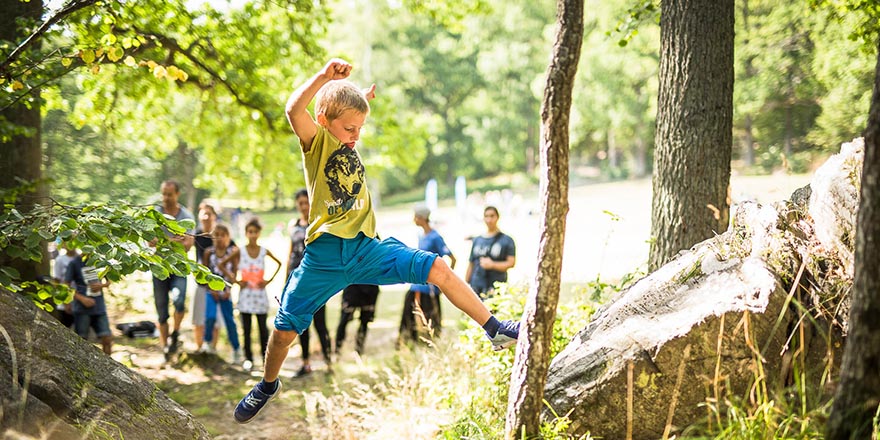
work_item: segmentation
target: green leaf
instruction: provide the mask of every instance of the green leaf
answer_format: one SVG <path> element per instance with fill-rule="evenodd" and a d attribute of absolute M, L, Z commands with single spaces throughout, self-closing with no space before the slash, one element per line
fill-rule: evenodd
<path fill-rule="evenodd" d="M 8 246 L 5 250 L 8 255 L 14 259 L 18 259 L 22 257 L 24 254 L 24 250 L 21 248 L 17 246 Z"/>
<path fill-rule="evenodd" d="M 39 234 L 35 233 L 37 231 L 32 231 L 30 235 L 25 239 L 25 246 L 31 248 L 39 246 L 43 239 Z"/>
<path fill-rule="evenodd" d="M 208 283 L 209 288 L 213 290 L 221 290 L 225 289 L 226 285 L 225 281 L 218 277 L 209 280 Z"/>
<path fill-rule="evenodd" d="M 0 267 L 0 274 L 3 274 L 8 277 L 17 279 L 20 278 L 20 274 L 18 270 L 12 267 L 6 266 L 2 266 L 4 267 Z"/>
<path fill-rule="evenodd" d="M 153 276 L 159 279 L 165 280 L 170 274 L 168 270 L 164 266 L 157 264 L 151 264 L 150 267 Z"/>

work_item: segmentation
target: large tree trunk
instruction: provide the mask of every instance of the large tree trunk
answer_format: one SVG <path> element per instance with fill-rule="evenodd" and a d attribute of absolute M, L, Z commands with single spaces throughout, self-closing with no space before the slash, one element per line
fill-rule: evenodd
<path fill-rule="evenodd" d="M 22 131 L 13 134 L 5 143 L 0 135 L 0 189 L 10 189 L 21 185 L 20 179 L 26 182 L 39 182 L 41 178 L 41 103 L 39 91 L 35 89 L 28 97 L 7 109 L 0 112 L 0 122 L 6 121 Z M 3 12 L 0 16 L 0 40 L 17 43 L 23 41 L 27 35 L 27 29 L 22 29 L 19 20 L 25 19 L 39 22 L 42 14 L 42 1 L 23 2 L 19 0 L 0 0 L 0 8 Z M 33 280 L 48 273 L 47 259 L 39 263 L 22 260 L 11 260 L 4 253 L 0 257 L 0 266 L 8 265 L 16 268 L 20 273 L 22 280 Z M 44 194 L 43 184 L 39 183 L 35 192 L 22 195 L 17 208 L 21 211 L 28 211 L 37 203 Z"/>
<path fill-rule="evenodd" d="M 729 218 L 728 192 L 732 141 L 733 51 L 734 41 L 734 0 L 663 0 L 661 6 L 661 56 L 659 74 L 660 81 L 656 127 L 651 237 L 655 240 L 650 249 L 649 264 L 652 271 L 668 261 L 680 251 L 726 230 Z"/>
<path fill-rule="evenodd" d="M 855 240 L 854 279 L 849 321 L 849 328 L 842 365 L 840 381 L 826 431 L 828 440 L 843 440 L 869 438 L 872 430 L 872 420 L 880 405 L 880 316 L 880 230 L 880 39 L 878 39 L 878 58 L 875 70 L 875 80 L 865 137 L 865 154 L 861 182 L 861 193 Z"/>
<path fill-rule="evenodd" d="M 539 266 L 534 287 L 530 294 L 524 311 L 523 324 L 524 337 L 520 338 L 512 371 L 505 431 L 507 439 L 519 439 L 523 431 L 531 438 L 539 435 L 540 415 L 543 405 L 543 394 L 549 360 L 550 344 L 559 294 L 566 219 L 568 213 L 569 121 L 573 85 L 577 70 L 583 36 L 583 0 L 557 0 L 557 33 L 542 104 L 541 182 L 542 206 L 541 234 L 538 255 Z"/>
<path fill-rule="evenodd" d="M 38 438 L 67 440 L 93 438 L 124 439 L 209 439 L 209 435 L 203 426 L 187 411 L 167 396 L 146 378 L 118 363 L 93 345 L 61 325 L 55 318 L 40 310 L 22 295 L 0 290 L 0 366 L 0 432 L 18 431 Z"/>

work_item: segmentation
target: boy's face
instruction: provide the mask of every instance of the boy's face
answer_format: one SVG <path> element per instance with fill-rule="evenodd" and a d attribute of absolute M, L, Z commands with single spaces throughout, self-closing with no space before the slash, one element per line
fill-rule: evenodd
<path fill-rule="evenodd" d="M 337 119 L 330 121 L 322 114 L 318 115 L 318 122 L 345 145 L 353 149 L 360 136 L 360 132 L 366 120 L 367 115 L 354 110 L 350 109 L 344 111 Z"/>

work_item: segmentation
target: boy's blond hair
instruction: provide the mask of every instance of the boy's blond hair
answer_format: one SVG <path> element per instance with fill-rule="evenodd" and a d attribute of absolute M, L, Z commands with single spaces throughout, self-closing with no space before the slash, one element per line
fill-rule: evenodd
<path fill-rule="evenodd" d="M 367 100 L 363 92 L 352 82 L 345 80 L 335 80 L 327 83 L 320 89 L 316 96 L 315 109 L 316 115 L 322 114 L 331 122 L 342 115 L 344 111 L 351 109 L 363 114 L 369 114 L 370 108 Z"/>

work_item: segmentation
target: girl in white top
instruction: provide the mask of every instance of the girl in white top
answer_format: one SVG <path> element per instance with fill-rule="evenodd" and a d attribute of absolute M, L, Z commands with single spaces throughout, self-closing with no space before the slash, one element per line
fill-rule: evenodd
<path fill-rule="evenodd" d="M 241 287 L 238 306 L 241 318 L 243 333 L 243 344 L 245 359 L 243 366 L 248 370 L 253 367 L 253 356 L 251 348 L 251 328 L 252 316 L 256 317 L 260 339 L 261 355 L 265 356 L 269 333 L 266 321 L 269 308 L 268 298 L 265 286 L 273 280 L 281 268 L 281 261 L 268 250 L 257 243 L 262 227 L 258 219 L 254 218 L 246 224 L 245 231 L 248 242 L 240 254 L 239 267 L 241 277 L 238 281 Z M 273 274 L 267 281 L 265 277 L 265 260 L 267 256 L 274 260 L 277 265 Z"/>

